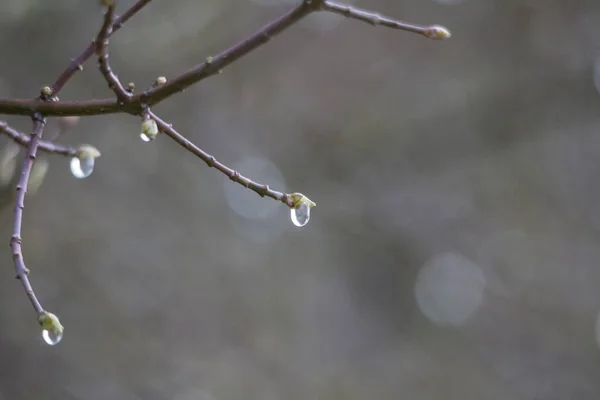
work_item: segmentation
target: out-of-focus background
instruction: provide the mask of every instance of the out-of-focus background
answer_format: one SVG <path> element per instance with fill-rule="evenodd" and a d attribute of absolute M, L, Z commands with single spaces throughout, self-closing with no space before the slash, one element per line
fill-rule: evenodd
<path fill-rule="evenodd" d="M 22 248 L 40 301 L 65 324 L 65 339 L 55 347 L 44 345 L 33 311 L 14 274 L 8 243 L 12 228 L 11 204 L 3 196 L 0 295 L 0 399 L 348 400 L 383 399 L 600 399 L 600 3 L 596 0 L 362 0 L 355 5 L 416 23 L 442 24 L 452 29 L 452 40 L 439 42 L 326 14 L 315 14 L 217 75 L 168 100 L 154 110 L 202 148 L 249 177 L 282 191 L 304 193 L 318 204 L 307 227 L 294 227 L 285 206 L 240 188 L 162 135 L 148 145 L 139 139 L 140 121 L 128 115 L 86 118 L 59 139 L 62 144 L 94 144 L 102 152 L 93 175 L 82 181 L 71 176 L 66 158 L 43 156 L 51 164 L 41 188 L 26 200 Z M 154 1 L 111 39 L 111 62 L 123 81 L 145 88 L 160 74 L 170 78 L 232 44 L 299 2 L 288 0 Z M 0 97 L 31 98 L 54 79 L 97 33 L 103 15 L 96 1 L 3 0 L 0 16 Z M 59 96 L 64 100 L 111 97 L 92 59 Z M 30 130 L 27 118 L 6 117 L 17 129 Z M 47 134 L 59 129 L 52 119 Z M 120 12 L 133 2 L 121 1 Z"/>

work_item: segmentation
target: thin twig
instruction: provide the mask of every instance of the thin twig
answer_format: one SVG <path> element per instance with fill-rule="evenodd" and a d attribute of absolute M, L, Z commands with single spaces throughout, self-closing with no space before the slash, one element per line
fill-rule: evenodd
<path fill-rule="evenodd" d="M 219 73 L 227 66 L 262 45 L 312 12 L 319 11 L 326 11 L 335 13 L 374 25 L 381 25 L 387 27 L 416 33 L 432 39 L 441 39 L 450 37 L 449 31 L 441 26 L 435 25 L 428 27 L 410 24 L 366 11 L 327 1 L 319 0 L 305 0 L 297 7 L 268 24 L 254 33 L 244 40 L 213 57 L 208 57 L 205 61 L 180 75 L 170 80 L 165 84 L 147 91 L 133 98 L 133 102 L 139 101 L 148 105 L 156 104 L 171 96 L 208 77 Z"/>
<path fill-rule="evenodd" d="M 83 64 L 94 54 L 95 48 L 93 40 L 84 51 L 76 58 L 71 60 L 71 61 L 67 67 L 52 86 L 52 95 L 56 96 L 64 87 L 76 72 L 83 69 Z M 128 10 L 115 20 L 112 26 L 112 30 L 109 37 L 122 27 L 124 23 L 125 23 L 152 0 L 139 0 L 131 6 Z M 67 115 L 65 114 L 54 114 L 57 115 Z"/>
<path fill-rule="evenodd" d="M 70 147 L 64 146 L 51 142 L 39 140 L 37 149 L 46 152 L 65 156 L 74 157 L 77 155 L 77 149 Z M 22 146 L 27 147 L 30 143 L 31 137 L 10 127 L 5 121 L 0 121 L 0 132 L 5 134 L 14 141 Z"/>
<path fill-rule="evenodd" d="M 115 11 L 115 3 L 113 0 L 108 6 L 107 4 L 103 24 L 95 40 L 96 49 L 95 50 L 98 56 L 99 69 L 107 82 L 109 87 L 115 94 L 120 102 L 128 102 L 131 96 L 123 87 L 117 76 L 113 72 L 109 64 L 108 39 L 111 33 L 112 29 Z"/>
<path fill-rule="evenodd" d="M 231 180 L 255 192 L 262 197 L 269 197 L 285 204 L 290 207 L 293 207 L 292 199 L 290 194 L 278 192 L 270 189 L 268 185 L 259 184 L 243 176 L 238 172 L 228 167 L 215 159 L 215 157 L 205 152 L 175 130 L 172 126 L 161 119 L 152 112 L 148 110 L 148 116 L 156 122 L 159 130 L 171 138 L 187 150 L 201 159 L 210 167 L 213 167 L 224 174 Z"/>
<path fill-rule="evenodd" d="M 131 100 L 135 102 L 139 101 L 148 105 L 156 104 L 171 96 L 208 77 L 219 73 L 222 69 L 258 47 L 264 44 L 276 35 L 280 33 L 312 12 L 316 10 L 314 5 L 307 1 L 305 1 L 297 7 L 271 22 L 252 34 L 244 40 L 213 57 L 209 57 L 202 63 L 194 67 L 162 85 L 151 89 L 135 97 Z"/>
<path fill-rule="evenodd" d="M 438 40 L 450 38 L 450 32 L 445 28 L 439 25 L 425 26 L 412 24 L 389 18 L 366 10 L 355 8 L 351 6 L 343 4 L 339 4 L 328 0 L 322 2 L 322 10 L 342 15 L 348 18 L 354 19 L 376 26 L 378 25 L 394 29 L 397 29 L 422 35 L 430 39 Z"/>
<path fill-rule="evenodd" d="M 26 267 L 24 261 L 21 247 L 22 241 L 21 234 L 22 218 L 24 206 L 24 200 L 31 171 L 35 159 L 38 146 L 41 139 L 46 120 L 39 114 L 33 115 L 34 127 L 30 136 L 31 137 L 23 163 L 22 169 L 19 181 L 16 188 L 17 194 L 16 203 L 14 213 L 14 224 L 13 233 L 10 242 L 15 266 L 16 276 L 20 280 L 27 295 L 36 313 L 40 316 L 45 312 L 36 296 L 28 278 L 29 271 Z"/>

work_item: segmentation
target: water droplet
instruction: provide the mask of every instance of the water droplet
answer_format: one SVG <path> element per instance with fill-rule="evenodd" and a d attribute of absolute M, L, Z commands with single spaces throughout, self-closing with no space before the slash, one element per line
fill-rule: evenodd
<path fill-rule="evenodd" d="M 51 330 L 43 329 L 42 331 L 42 335 L 43 339 L 48 345 L 53 346 L 57 344 L 61 341 L 63 336 L 63 332 L 58 330 Z"/>
<path fill-rule="evenodd" d="M 153 138 L 150 137 L 143 133 L 142 134 L 141 132 L 140 137 L 144 142 L 148 142 L 152 141 Z"/>
<path fill-rule="evenodd" d="M 81 179 L 89 177 L 92 173 L 94 169 L 94 157 L 85 157 L 81 159 L 77 157 L 71 158 L 70 167 L 72 173 L 75 178 Z"/>
<path fill-rule="evenodd" d="M 297 208 L 293 208 L 290 210 L 291 214 L 291 219 L 294 225 L 298 227 L 303 227 L 309 222 L 310 218 L 310 206 L 305 203 L 300 203 Z"/>

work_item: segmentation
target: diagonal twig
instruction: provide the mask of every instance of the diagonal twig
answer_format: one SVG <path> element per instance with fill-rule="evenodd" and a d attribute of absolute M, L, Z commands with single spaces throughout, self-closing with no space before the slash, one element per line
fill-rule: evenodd
<path fill-rule="evenodd" d="M 94 54 L 95 48 L 94 42 L 91 42 L 85 50 L 76 58 L 71 60 L 71 61 L 67 67 L 51 87 L 52 89 L 52 95 L 56 96 L 64 87 L 76 72 L 83 69 L 83 64 Z M 125 23 L 152 0 L 138 0 L 124 13 L 120 17 L 116 18 L 112 26 L 112 30 L 108 36 L 109 37 L 122 27 L 124 23 Z"/>
<path fill-rule="evenodd" d="M 118 78 L 113 72 L 109 64 L 108 39 L 111 33 L 112 29 L 115 12 L 115 1 L 107 1 L 106 11 L 103 24 L 94 42 L 95 44 L 95 50 L 98 56 L 99 69 L 107 82 L 109 87 L 115 94 L 120 102 L 128 102 L 131 96 L 126 92 Z"/>
<path fill-rule="evenodd" d="M 148 116 L 156 122 L 159 130 L 171 138 L 187 150 L 201 159 L 210 167 L 213 167 L 227 176 L 231 180 L 255 192 L 262 197 L 269 197 L 285 204 L 290 207 L 293 207 L 292 199 L 290 194 L 278 192 L 270 189 L 268 185 L 259 184 L 243 176 L 238 172 L 228 167 L 220 162 L 213 156 L 207 153 L 175 130 L 172 126 L 161 119 L 152 112 L 148 110 Z"/>
<path fill-rule="evenodd" d="M 339 4 L 328 0 L 322 1 L 321 10 L 327 11 L 338 14 L 351 19 L 355 19 L 375 26 L 380 25 L 388 28 L 397 29 L 422 35 L 430 39 L 439 40 L 446 39 L 451 37 L 449 30 L 439 25 L 426 26 L 411 24 L 386 17 L 376 13 L 343 4 Z"/>
<path fill-rule="evenodd" d="M 77 149 L 71 147 L 63 146 L 50 142 L 39 140 L 37 148 L 45 152 L 50 153 L 73 157 L 77 155 Z M 31 139 L 31 137 L 10 127 L 6 122 L 0 120 L 0 132 L 5 134 L 15 142 L 25 147 L 29 146 Z"/>
<path fill-rule="evenodd" d="M 21 282 L 26 293 L 34 309 L 40 318 L 44 313 L 44 310 L 37 298 L 31 285 L 28 277 L 29 271 L 26 267 L 23 258 L 21 246 L 22 242 L 21 233 L 22 220 L 24 205 L 24 200 L 32 167 L 35 160 L 37 150 L 45 125 L 45 119 L 39 114 L 33 115 L 34 127 L 31 134 L 19 181 L 16 188 L 17 194 L 16 203 L 14 213 L 14 221 L 13 232 L 10 242 L 15 266 L 16 276 Z"/>
<path fill-rule="evenodd" d="M 167 98 L 212 75 L 218 74 L 220 70 L 230 64 L 267 42 L 275 36 L 288 28 L 312 12 L 316 10 L 315 6 L 309 1 L 303 1 L 300 5 L 266 25 L 242 41 L 213 57 L 209 57 L 203 62 L 162 85 L 151 89 L 141 94 L 134 97 L 133 101 L 139 101 L 145 104 L 150 105 L 156 104 Z"/>
<path fill-rule="evenodd" d="M 300 5 L 263 27 L 244 40 L 213 57 L 208 57 L 203 63 L 199 64 L 163 85 L 149 90 L 133 98 L 132 101 L 151 105 L 156 104 L 171 96 L 208 77 L 219 73 L 227 66 L 267 42 L 275 36 L 313 12 L 320 11 L 326 11 L 340 14 L 346 17 L 355 19 L 375 25 L 379 25 L 420 34 L 431 39 L 444 39 L 450 37 L 450 33 L 447 29 L 437 25 L 427 26 L 422 26 L 410 24 L 366 11 L 322 0 L 304 0 Z"/>

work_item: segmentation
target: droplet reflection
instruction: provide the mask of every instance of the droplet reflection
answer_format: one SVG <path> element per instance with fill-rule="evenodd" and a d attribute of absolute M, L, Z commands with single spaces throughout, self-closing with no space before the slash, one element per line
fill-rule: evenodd
<path fill-rule="evenodd" d="M 309 222 L 310 218 L 310 206 L 305 203 L 301 203 L 297 208 L 293 208 L 290 210 L 291 214 L 291 219 L 294 225 L 298 227 L 303 227 Z"/>
<path fill-rule="evenodd" d="M 48 345 L 53 346 L 59 343 L 62 339 L 63 335 L 62 331 L 42 329 L 42 335 L 43 339 Z"/>
<path fill-rule="evenodd" d="M 89 177 L 92 173 L 94 169 L 94 164 L 95 162 L 93 157 L 86 157 L 82 159 L 75 157 L 71 159 L 70 166 L 71 172 L 75 178 L 82 179 Z"/>

